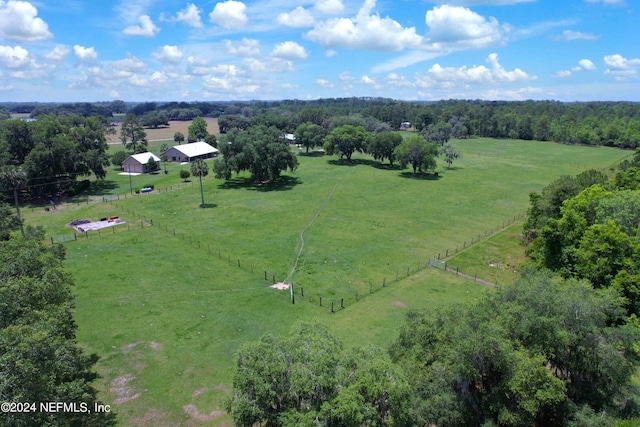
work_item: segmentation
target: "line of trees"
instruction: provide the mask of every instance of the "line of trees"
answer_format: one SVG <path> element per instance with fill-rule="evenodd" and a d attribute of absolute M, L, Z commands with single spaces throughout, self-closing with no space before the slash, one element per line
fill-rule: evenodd
<path fill-rule="evenodd" d="M 110 413 L 93 413 L 94 405 L 98 403 L 97 392 L 90 384 L 98 376 L 93 369 L 98 356 L 85 354 L 76 342 L 76 325 L 73 319 L 73 280 L 63 266 L 64 250 L 62 246 L 45 246 L 41 242 L 44 237 L 44 231 L 27 227 L 26 237 L 5 235 L 5 225 L 10 224 L 12 231 L 16 228 L 15 217 L 0 203 L 0 222 L 3 226 L 0 236 L 0 297 L 3 306 L 0 312 L 0 392 L 2 402 L 39 405 L 39 402 L 64 402 L 77 404 L 78 412 L 70 411 L 47 412 L 31 406 L 26 410 L 0 412 L 0 424 L 10 426 L 59 425 L 81 425 L 104 426 L 115 425 L 115 416 Z M 88 412 L 83 411 L 83 403 Z"/>

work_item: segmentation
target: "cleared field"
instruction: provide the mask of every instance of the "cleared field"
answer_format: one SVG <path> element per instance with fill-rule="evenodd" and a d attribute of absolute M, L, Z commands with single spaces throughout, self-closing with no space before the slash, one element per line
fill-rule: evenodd
<path fill-rule="evenodd" d="M 139 216 L 155 221 L 153 227 L 91 237 L 67 244 L 68 266 L 76 278 L 76 318 L 79 325 L 78 339 L 88 350 L 102 356 L 97 368 L 102 377 L 97 383 L 103 402 L 114 403 L 123 425 L 229 425 L 230 419 L 220 412 L 231 388 L 234 353 L 242 343 L 259 338 L 263 333 L 284 334 L 294 322 L 306 319 L 320 319 L 350 346 L 372 343 L 387 346 L 396 336 L 407 310 L 480 298 L 489 288 L 434 269 L 423 269 L 428 257 L 453 247 L 525 210 L 529 194 L 562 174 L 574 174 L 591 167 L 605 168 L 629 154 L 616 149 L 564 146 L 548 143 L 516 141 L 471 140 L 455 142 L 464 154 L 451 171 L 440 167 L 438 180 L 430 175 L 413 177 L 408 170 L 391 169 L 363 155 L 355 156 L 351 165 L 337 161 L 335 157 L 299 156 L 300 168 L 273 187 L 255 187 L 246 174 L 225 182 L 209 177 L 204 182 L 206 209 L 200 208 L 199 183 L 181 184 L 177 171 L 185 166 L 169 165 L 169 174 L 137 177 L 132 186 L 155 183 L 156 188 L 181 187 L 122 200 L 129 189 L 129 178 L 112 174 L 94 190 L 96 194 L 83 204 L 62 204 L 56 212 L 26 209 L 27 223 L 44 225 L 49 235 L 65 232 L 64 224 L 75 218 L 119 215 L 127 222 L 137 221 Z M 302 244 L 301 233 L 305 244 L 296 270 L 291 274 L 297 291 L 304 287 L 304 298 L 298 293 L 293 306 L 288 293 L 271 289 L 261 273 L 266 269 L 281 280 L 289 274 Z M 459 262 L 471 266 L 485 255 L 473 258 L 475 246 L 459 255 Z M 345 308 L 332 314 L 326 303 L 332 299 L 338 308 L 340 298 L 345 298 Z M 120 193 L 119 205 L 94 202 Z M 516 233 L 511 228 L 507 233 L 490 239 L 495 243 Z M 477 245 L 481 255 L 490 251 Z"/>
<path fill-rule="evenodd" d="M 155 129 L 145 129 L 148 141 L 165 140 L 173 140 L 175 132 L 182 132 L 186 137 L 188 134 L 188 128 L 192 121 L 169 121 L 169 126 Z M 211 134 L 219 135 L 218 118 L 204 117 L 207 124 L 207 131 Z M 115 122 L 117 123 L 113 128 L 116 133 L 111 135 L 107 135 L 107 140 L 109 144 L 121 144 L 120 138 L 121 122 Z"/>

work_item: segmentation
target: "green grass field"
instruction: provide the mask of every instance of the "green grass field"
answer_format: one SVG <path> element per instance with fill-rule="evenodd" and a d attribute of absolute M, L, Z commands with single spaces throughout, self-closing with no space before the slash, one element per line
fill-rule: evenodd
<path fill-rule="evenodd" d="M 351 165 L 337 161 L 336 157 L 299 156 L 300 168 L 273 187 L 255 187 L 245 174 L 226 182 L 209 176 L 204 183 L 206 208 L 200 208 L 199 183 L 181 184 L 177 171 L 188 166 L 168 165 L 169 174 L 132 177 L 134 189 L 153 183 L 161 192 L 123 198 L 129 191 L 129 178 L 111 170 L 106 181 L 94 187 L 94 195 L 50 212 L 37 208 L 24 210 L 27 223 L 44 225 L 48 236 L 70 233 L 64 225 L 73 218 L 97 219 L 115 214 L 134 224 L 145 218 L 154 222 L 154 226 L 90 236 L 66 244 L 68 268 L 76 276 L 76 318 L 79 326 L 78 341 L 89 351 L 101 356 L 97 368 L 102 377 L 97 383 L 103 402 L 114 404 L 122 425 L 230 424 L 228 416 L 218 414 L 231 388 L 234 353 L 242 343 L 259 338 L 263 333 L 285 334 L 296 321 L 314 319 L 324 321 L 349 347 L 371 343 L 386 346 L 393 341 L 407 311 L 480 298 L 488 287 L 424 266 L 429 258 L 464 243 L 525 211 L 529 194 L 562 174 L 575 174 L 587 168 L 608 168 L 629 153 L 615 149 L 556 145 L 551 143 L 478 139 L 455 142 L 464 155 L 448 171 L 441 162 L 438 179 L 430 175 L 414 177 L 408 170 L 390 169 L 364 155 L 355 155 Z M 518 223 L 501 233 L 485 239 L 457 254 L 450 262 L 489 281 L 509 282 L 514 274 L 487 264 L 516 264 L 522 258 L 517 245 Z M 300 250 L 303 229 L 304 248 L 292 277 L 296 291 L 296 305 L 290 303 L 289 292 L 269 289 L 273 274 L 279 282 L 289 275 Z M 103 197 L 121 196 L 117 202 L 101 203 Z M 336 313 L 330 312 L 330 301 L 334 301 Z M 343 298 L 345 309 L 338 309 Z"/>

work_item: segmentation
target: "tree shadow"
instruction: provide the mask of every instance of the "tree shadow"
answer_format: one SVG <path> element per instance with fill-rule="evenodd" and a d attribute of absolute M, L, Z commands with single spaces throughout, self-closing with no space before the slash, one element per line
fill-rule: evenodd
<path fill-rule="evenodd" d="M 412 171 L 405 171 L 407 172 L 402 172 L 398 175 L 403 178 L 418 180 L 435 181 L 439 180 L 441 178 L 439 174 L 434 173 L 418 172 L 414 175 Z"/>
<path fill-rule="evenodd" d="M 353 159 L 349 160 L 342 158 L 344 159 L 333 159 L 328 161 L 329 164 L 336 166 L 353 166 L 362 165 L 371 166 L 375 167 L 380 162 L 370 159 Z"/>
<path fill-rule="evenodd" d="M 96 196 L 107 195 L 111 194 L 111 191 L 118 188 L 118 185 L 114 181 L 108 180 L 96 180 L 91 182 L 89 188 L 84 193 L 84 194 Z"/>
<path fill-rule="evenodd" d="M 210 208 L 214 208 L 218 206 L 217 204 L 213 203 L 205 203 L 204 205 L 200 204 L 199 207 L 202 208 L 206 209 Z"/>
<path fill-rule="evenodd" d="M 243 189 L 262 192 L 279 191 L 285 191 L 290 190 L 297 185 L 301 184 L 302 182 L 299 178 L 286 175 L 282 175 L 277 180 L 266 183 L 257 183 L 250 177 L 238 177 L 232 178 L 219 185 L 219 189 Z"/>
<path fill-rule="evenodd" d="M 322 151 L 312 151 L 308 153 L 307 153 L 303 151 L 301 152 L 299 152 L 298 155 L 301 156 L 313 158 L 318 157 L 324 157 L 325 155 L 326 154 Z"/>
<path fill-rule="evenodd" d="M 375 162 L 377 163 L 371 166 L 375 167 L 374 168 L 382 170 L 398 170 L 398 171 L 403 169 L 401 165 L 397 164 L 397 163 L 392 166 L 388 163 Z"/>

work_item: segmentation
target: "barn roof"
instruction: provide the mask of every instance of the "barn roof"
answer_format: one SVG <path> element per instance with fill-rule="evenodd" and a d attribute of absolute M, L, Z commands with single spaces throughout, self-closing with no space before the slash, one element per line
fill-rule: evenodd
<path fill-rule="evenodd" d="M 154 161 L 159 162 L 162 160 L 154 154 L 150 152 L 143 152 L 145 153 L 140 153 L 129 156 L 123 163 L 127 162 L 127 160 L 132 159 L 136 161 L 141 164 L 147 164 L 149 160 L 150 156 Z"/>
<path fill-rule="evenodd" d="M 218 153 L 217 149 L 205 142 L 201 141 L 182 145 L 178 145 L 171 147 L 176 150 L 177 150 L 187 157 L 195 157 L 210 154 Z"/>

